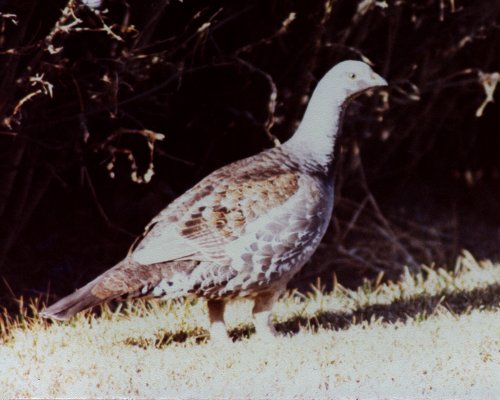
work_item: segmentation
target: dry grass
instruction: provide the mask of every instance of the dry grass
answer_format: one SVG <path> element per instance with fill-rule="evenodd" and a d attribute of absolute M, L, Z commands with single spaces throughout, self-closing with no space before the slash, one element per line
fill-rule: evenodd
<path fill-rule="evenodd" d="M 4 316 L 0 321 L 0 364 L 3 372 L 0 376 L 1 397 L 86 398 L 369 398 L 432 398 L 477 399 L 500 398 L 500 266 L 488 262 L 478 263 L 466 253 L 453 272 L 425 269 L 419 274 L 406 274 L 396 283 L 367 283 L 354 292 L 337 285 L 332 293 L 325 294 L 318 288 L 306 297 L 293 292 L 280 301 L 275 312 L 277 326 L 282 336 L 265 343 L 252 336 L 247 302 L 236 303 L 228 311 L 227 316 L 235 342 L 227 347 L 205 341 L 207 322 L 204 303 L 200 302 L 149 303 L 137 302 L 112 312 L 106 307 L 99 318 L 90 314 L 80 315 L 67 323 L 50 324 L 36 316 L 37 303 L 15 320 Z"/>

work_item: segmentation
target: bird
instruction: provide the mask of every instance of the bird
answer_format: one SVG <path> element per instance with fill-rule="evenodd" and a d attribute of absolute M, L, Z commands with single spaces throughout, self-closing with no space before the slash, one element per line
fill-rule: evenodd
<path fill-rule="evenodd" d="M 334 179 L 333 163 L 335 142 L 341 130 L 344 113 L 351 100 L 367 90 L 388 85 L 386 81 L 367 64 L 360 61 L 348 60 L 339 63 L 329 70 L 318 83 L 311 96 L 302 119 L 294 134 L 282 144 L 219 168 L 174 200 L 155 217 L 150 222 L 123 260 L 79 289 L 42 311 L 41 317 L 59 320 L 66 320 L 83 310 L 111 300 L 125 300 L 142 297 L 172 299 L 194 296 L 206 299 L 210 325 L 209 332 L 212 341 L 230 341 L 224 319 L 224 311 L 227 303 L 240 297 L 253 300 L 253 320 L 257 337 L 274 338 L 277 334 L 272 321 L 271 313 L 274 303 L 285 290 L 287 284 L 312 256 L 323 237 L 331 219 L 334 199 Z"/>

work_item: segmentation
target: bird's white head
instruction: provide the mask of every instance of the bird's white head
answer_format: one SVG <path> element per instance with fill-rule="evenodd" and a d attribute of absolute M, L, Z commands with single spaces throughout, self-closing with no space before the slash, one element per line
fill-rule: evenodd
<path fill-rule="evenodd" d="M 336 65 L 320 80 L 311 97 L 303 119 L 295 134 L 285 145 L 302 158 L 323 166 L 328 166 L 333 158 L 333 147 L 341 126 L 343 111 L 350 100 L 369 89 L 383 86 L 387 86 L 387 82 L 381 76 L 374 72 L 370 66 L 364 62 L 348 60 Z"/>
<path fill-rule="evenodd" d="M 337 92 L 340 101 L 345 101 L 362 93 L 369 89 L 383 86 L 387 86 L 386 80 L 372 70 L 372 68 L 366 63 L 359 61 L 348 60 L 335 65 L 323 78 L 318 85 L 318 88 L 323 87 L 330 92 Z"/>

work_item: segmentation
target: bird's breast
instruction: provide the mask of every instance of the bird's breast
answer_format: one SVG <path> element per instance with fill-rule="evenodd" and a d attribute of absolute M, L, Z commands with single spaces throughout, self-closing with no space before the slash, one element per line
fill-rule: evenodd
<path fill-rule="evenodd" d="M 280 207 L 272 210 L 267 214 L 248 225 L 243 235 L 238 239 L 229 244 L 226 249 L 227 254 L 232 260 L 232 267 L 238 272 L 228 284 L 230 290 L 238 289 L 245 290 L 256 286 L 265 286 L 294 275 L 310 258 L 318 246 L 325 232 L 331 217 L 333 202 L 333 188 L 309 176 L 300 177 L 298 191 L 285 203 Z"/>

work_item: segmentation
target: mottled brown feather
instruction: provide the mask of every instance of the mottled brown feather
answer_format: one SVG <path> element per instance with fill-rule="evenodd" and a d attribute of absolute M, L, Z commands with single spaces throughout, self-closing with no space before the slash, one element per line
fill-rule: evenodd
<path fill-rule="evenodd" d="M 271 210 L 282 205 L 298 191 L 298 175 L 288 165 L 291 161 L 278 147 L 253 157 L 253 162 L 245 159 L 226 166 L 212 173 L 172 203 L 154 219 L 146 229 L 142 239 L 132 250 L 137 252 L 146 249 L 158 240 L 165 242 L 165 258 L 157 262 L 168 261 L 168 242 L 179 237 L 186 239 L 196 248 L 201 249 L 208 258 L 204 261 L 221 260 L 231 261 L 224 252 L 225 245 L 241 236 L 247 225 L 258 218 L 262 217 Z M 177 237 L 167 238 L 162 236 L 168 227 L 174 225 L 176 229 L 173 234 Z M 185 255 L 191 257 L 191 253 Z"/>
<path fill-rule="evenodd" d="M 200 262 L 194 261 L 179 261 L 153 265 L 142 265 L 132 262 L 128 259 L 126 259 L 100 276 L 91 292 L 95 296 L 103 300 L 107 300 L 123 296 L 130 297 L 139 297 L 143 294 L 149 294 L 151 288 L 153 288 L 162 280 L 167 280 L 171 278 L 178 272 L 189 273 Z"/>

